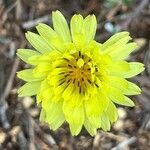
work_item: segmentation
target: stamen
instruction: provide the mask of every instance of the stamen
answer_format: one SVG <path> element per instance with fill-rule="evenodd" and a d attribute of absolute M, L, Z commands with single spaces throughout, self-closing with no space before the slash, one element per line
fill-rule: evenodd
<path fill-rule="evenodd" d="M 63 80 L 65 81 L 65 78 L 62 78 L 58 80 L 59 82 Z"/>
<path fill-rule="evenodd" d="M 95 71 L 98 72 L 98 68 L 96 66 Z"/>
<path fill-rule="evenodd" d="M 99 88 L 99 84 L 98 86 L 94 81 L 94 85 L 95 84 L 97 88 Z"/>
<path fill-rule="evenodd" d="M 91 62 L 91 58 L 89 58 L 88 62 Z"/>
<path fill-rule="evenodd" d="M 68 83 L 72 80 L 70 79 L 66 82 Z"/>
<path fill-rule="evenodd" d="M 65 80 L 61 82 L 61 83 L 60 82 L 58 86 L 62 85 L 64 82 L 65 84 Z"/>
<path fill-rule="evenodd" d="M 72 68 L 72 65 L 68 64 L 68 67 Z"/>
<path fill-rule="evenodd" d="M 84 83 L 84 78 L 82 76 L 82 80 Z"/>
<path fill-rule="evenodd" d="M 78 82 L 78 87 L 80 87 L 79 80 Z"/>
<path fill-rule="evenodd" d="M 79 51 L 79 57 L 81 57 L 81 51 Z"/>
<path fill-rule="evenodd" d="M 65 72 L 61 72 L 57 75 L 61 75 L 67 73 Z"/>
<path fill-rule="evenodd" d="M 75 82 L 75 78 L 73 81 L 73 85 Z"/>
<path fill-rule="evenodd" d="M 66 73 L 68 74 L 64 75 L 65 78 L 71 74 Z"/>
<path fill-rule="evenodd" d="M 62 58 L 67 61 L 67 62 L 71 60 L 68 59 L 66 58 Z"/>
<path fill-rule="evenodd" d="M 84 55 L 82 55 L 81 58 L 84 59 Z"/>
<path fill-rule="evenodd" d="M 88 79 L 87 81 L 91 84 L 93 83 Z"/>
<path fill-rule="evenodd" d="M 61 68 L 61 66 L 56 66 L 56 68 Z"/>
<path fill-rule="evenodd" d="M 69 73 L 73 73 L 72 69 L 70 72 L 69 70 Z"/>

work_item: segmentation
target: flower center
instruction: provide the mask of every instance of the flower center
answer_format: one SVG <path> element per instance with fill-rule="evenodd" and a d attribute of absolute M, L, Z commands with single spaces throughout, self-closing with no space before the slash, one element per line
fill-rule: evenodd
<path fill-rule="evenodd" d="M 92 59 L 90 57 L 85 54 L 81 54 L 81 52 L 80 51 L 70 55 L 72 56 L 68 59 L 69 58 L 62 58 L 63 60 L 63 66 L 59 66 L 55 68 L 61 68 L 65 69 L 58 75 L 61 75 L 61 78 L 59 78 L 58 85 L 59 86 L 60 86 L 64 84 L 66 85 L 65 89 L 69 84 L 73 84 L 78 90 L 80 94 L 84 94 L 90 83 L 90 86 L 94 86 L 94 84 L 97 88 L 99 87 L 95 82 L 93 79 L 94 73 L 97 72 L 98 72 L 98 68 L 94 65 L 93 66 Z"/>

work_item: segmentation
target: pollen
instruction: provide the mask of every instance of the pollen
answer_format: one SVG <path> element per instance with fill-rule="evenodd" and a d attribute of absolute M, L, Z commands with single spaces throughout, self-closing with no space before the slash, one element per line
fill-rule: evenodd
<path fill-rule="evenodd" d="M 80 68 L 84 65 L 84 61 L 81 57 L 77 62 L 77 66 Z"/>

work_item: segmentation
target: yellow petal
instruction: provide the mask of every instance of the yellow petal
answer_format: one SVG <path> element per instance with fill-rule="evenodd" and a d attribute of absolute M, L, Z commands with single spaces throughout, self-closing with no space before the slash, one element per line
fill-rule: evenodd
<path fill-rule="evenodd" d="M 45 122 L 46 116 L 46 112 L 42 107 L 40 115 L 40 118 L 39 118 L 41 122 Z"/>
<path fill-rule="evenodd" d="M 36 103 L 39 104 L 41 103 L 43 98 L 41 93 L 40 90 L 39 91 L 36 96 Z"/>
<path fill-rule="evenodd" d="M 125 97 L 121 91 L 115 88 L 105 84 L 104 83 L 102 88 L 104 88 L 106 93 L 107 93 L 108 97 L 114 102 L 118 104 L 126 106 L 133 107 L 134 105 L 133 101 L 126 97 L 126 95 Z"/>
<path fill-rule="evenodd" d="M 65 89 L 63 93 L 63 95 L 62 95 L 65 100 L 70 100 L 70 97 L 72 97 L 72 95 L 74 88 L 74 86 L 71 82 Z"/>
<path fill-rule="evenodd" d="M 62 48 L 62 43 L 63 43 L 62 39 L 58 35 L 51 27 L 45 24 L 41 23 L 37 26 L 36 27 L 39 33 L 47 42 L 53 49 L 59 49 L 59 51 L 61 46 Z"/>
<path fill-rule="evenodd" d="M 108 70 L 109 75 L 114 76 L 122 77 L 122 76 L 128 72 L 129 72 L 130 68 L 130 66 L 128 62 L 124 61 L 118 61 L 116 62 L 112 62 L 112 64 L 110 64 L 107 68 L 107 72 Z"/>
<path fill-rule="evenodd" d="M 116 50 L 110 52 L 109 55 L 110 55 L 112 59 L 117 60 L 122 60 L 127 58 L 131 52 L 132 52 L 137 49 L 137 44 L 133 42 L 131 43 L 129 43 L 125 45 L 120 44 L 120 46 L 116 47 L 114 45 L 114 49 Z"/>
<path fill-rule="evenodd" d="M 110 129 L 110 123 L 108 115 L 105 113 L 104 113 L 101 118 L 101 128 L 105 131 L 109 131 Z"/>
<path fill-rule="evenodd" d="M 52 47 L 43 39 L 45 38 L 43 38 L 37 34 L 33 33 L 28 31 L 25 35 L 27 39 L 34 48 L 38 51 L 42 53 L 50 52 L 52 49 Z"/>
<path fill-rule="evenodd" d="M 112 45 L 125 37 L 127 37 L 129 34 L 129 32 L 120 32 L 118 33 L 117 33 L 111 37 L 102 45 L 103 51 L 105 51 L 108 47 L 112 46 Z"/>
<path fill-rule="evenodd" d="M 114 89 L 113 92 L 117 92 L 115 93 L 111 93 L 110 95 L 110 99 L 114 102 L 118 104 L 126 106 L 133 107 L 134 105 L 133 101 L 128 98 L 125 96 L 122 95 L 124 94 L 120 94 L 122 93 Z"/>
<path fill-rule="evenodd" d="M 72 39 L 75 43 L 76 37 L 76 35 L 83 34 L 83 17 L 80 15 L 74 15 L 71 19 L 70 23 L 71 31 Z"/>
<path fill-rule="evenodd" d="M 130 63 L 129 64 L 129 68 L 130 68 L 128 72 L 124 73 L 123 76 L 125 78 L 130 78 L 141 73 L 144 69 L 144 64 L 137 62 L 132 62 Z"/>
<path fill-rule="evenodd" d="M 109 54 L 110 55 L 117 52 L 119 50 L 123 48 L 121 47 L 124 47 L 127 43 L 130 39 L 131 41 L 131 37 L 127 35 L 128 36 L 122 37 L 122 38 L 118 40 L 113 43 L 110 43 L 112 44 L 108 46 L 108 44 L 105 45 L 105 44 L 106 43 L 102 44 L 102 49 L 105 54 Z M 109 41 L 108 39 L 106 42 Z"/>
<path fill-rule="evenodd" d="M 78 106 L 74 106 L 74 102 L 73 101 L 77 99 L 72 99 L 72 98 L 68 101 L 64 101 L 63 106 L 63 111 L 65 115 L 66 120 L 69 124 L 72 135 L 76 135 L 81 131 L 84 121 L 84 109 L 82 104 L 81 103 L 80 101 Z"/>
<path fill-rule="evenodd" d="M 42 78 L 48 75 L 49 71 L 51 70 L 51 66 L 50 63 L 40 63 L 40 64 L 36 66 L 33 70 L 33 76 L 37 78 Z"/>
<path fill-rule="evenodd" d="M 40 24 L 39 23 L 37 27 L 36 25 L 36 27 L 40 35 L 46 40 L 48 41 L 46 42 L 51 41 L 52 38 L 58 36 L 56 32 L 49 26 L 45 24 L 41 23 Z"/>
<path fill-rule="evenodd" d="M 19 97 L 28 96 L 32 96 L 37 94 L 40 88 L 41 82 L 37 82 L 39 81 L 35 82 L 28 82 L 18 89 L 18 92 L 19 96 L 18 94 Z"/>
<path fill-rule="evenodd" d="M 110 102 L 108 107 L 106 111 L 106 115 L 107 114 L 110 121 L 112 123 L 116 121 L 118 117 L 118 114 L 116 106 L 111 102 Z"/>
<path fill-rule="evenodd" d="M 36 51 L 28 49 L 18 49 L 17 52 L 17 56 L 25 62 L 31 64 L 33 64 L 28 62 L 30 61 L 28 61 L 30 57 L 36 56 L 37 57 L 41 56 L 40 55 L 40 53 Z"/>
<path fill-rule="evenodd" d="M 128 81 L 128 87 L 124 92 L 125 95 L 137 95 L 141 93 L 141 89 L 135 84 L 131 82 Z"/>
<path fill-rule="evenodd" d="M 33 69 L 28 69 L 24 70 L 17 72 L 17 77 L 24 80 L 24 81 L 31 82 L 36 81 L 40 81 L 43 79 L 41 78 L 35 78 L 33 75 Z"/>
<path fill-rule="evenodd" d="M 95 95 L 92 95 L 94 96 L 90 98 L 92 99 L 89 99 L 85 100 L 85 110 L 87 117 L 94 116 L 92 115 L 97 116 L 97 115 L 100 116 L 102 114 L 105 109 L 107 109 L 108 103 L 109 105 L 109 100 L 103 93 L 99 91 L 99 96 Z"/>
<path fill-rule="evenodd" d="M 71 38 L 69 28 L 65 18 L 64 17 L 61 13 L 61 12 L 57 10 L 58 11 L 52 12 L 52 16 L 53 24 L 55 30 L 60 37 L 66 42 L 70 42 L 71 40 Z"/>
<path fill-rule="evenodd" d="M 49 81 L 46 79 L 42 81 L 41 84 L 40 89 L 36 97 L 36 101 L 38 105 L 42 100 L 47 99 L 53 100 L 52 99 L 53 94 L 54 96 L 53 91 L 50 85 L 49 86 Z"/>
<path fill-rule="evenodd" d="M 96 31 L 97 25 L 97 23 L 95 15 L 91 15 L 87 16 L 84 20 L 84 25 L 85 35 L 85 39 L 86 43 L 88 43 L 94 39 Z"/>
<path fill-rule="evenodd" d="M 128 88 L 128 81 L 127 81 L 123 78 L 113 76 L 109 76 L 108 80 L 109 78 L 108 83 L 108 85 L 109 83 L 111 87 L 112 86 L 122 91 L 123 92 L 127 90 Z"/>
<path fill-rule="evenodd" d="M 94 39 L 96 31 L 97 25 L 97 23 L 95 15 L 91 15 L 87 16 L 84 20 L 83 17 L 80 15 L 74 15 L 71 20 L 71 32 L 73 41 L 75 44 L 77 49 L 82 49 L 84 45 L 89 43 Z"/>
<path fill-rule="evenodd" d="M 130 37 L 128 32 L 121 32 L 119 33 L 118 33 L 114 35 L 103 44 L 102 45 L 102 49 L 104 54 L 106 54 L 110 55 L 113 60 L 119 60 L 126 59 L 129 54 L 137 48 L 137 44 L 133 42 L 129 43 L 128 43 L 132 38 Z"/>
<path fill-rule="evenodd" d="M 46 117 L 45 121 L 50 125 L 50 129 L 51 127 L 54 131 L 55 130 L 61 126 L 65 119 L 62 111 L 62 102 L 54 102 L 50 100 L 46 100 L 42 101 L 42 106 L 44 109 L 46 113 Z"/>
<path fill-rule="evenodd" d="M 122 92 L 124 93 L 122 94 L 129 95 L 137 95 L 141 93 L 141 89 L 135 84 L 126 80 L 123 78 L 113 76 L 109 76 L 108 85 L 109 83 L 111 87 L 112 86 L 118 89 Z"/>
<path fill-rule="evenodd" d="M 89 116 L 91 117 L 86 117 L 84 122 L 84 126 L 87 130 L 91 136 L 97 135 L 96 134 L 97 130 L 101 125 L 101 121 L 100 116 Z"/>

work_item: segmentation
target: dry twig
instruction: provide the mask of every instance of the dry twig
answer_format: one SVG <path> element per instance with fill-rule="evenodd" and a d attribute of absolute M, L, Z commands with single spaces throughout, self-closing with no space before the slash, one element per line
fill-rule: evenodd
<path fill-rule="evenodd" d="M 2 124 L 5 129 L 9 129 L 10 127 L 10 125 L 7 119 L 6 113 L 7 105 L 6 99 L 9 94 L 10 90 L 11 90 L 14 79 L 19 63 L 19 59 L 17 58 L 16 58 L 11 71 L 9 78 L 4 91 L 1 97 L 0 98 L 0 117 Z"/>
<path fill-rule="evenodd" d="M 22 23 L 22 28 L 25 29 L 29 29 L 35 27 L 38 23 L 45 22 L 45 23 L 49 21 L 49 17 L 51 17 L 49 15 L 45 15 L 45 16 L 32 20 Z"/>
<path fill-rule="evenodd" d="M 131 144 L 135 143 L 137 139 L 136 137 L 133 137 L 129 138 L 125 140 L 120 143 L 115 147 L 110 150 L 124 150 L 125 148 L 126 147 L 130 145 Z"/>

